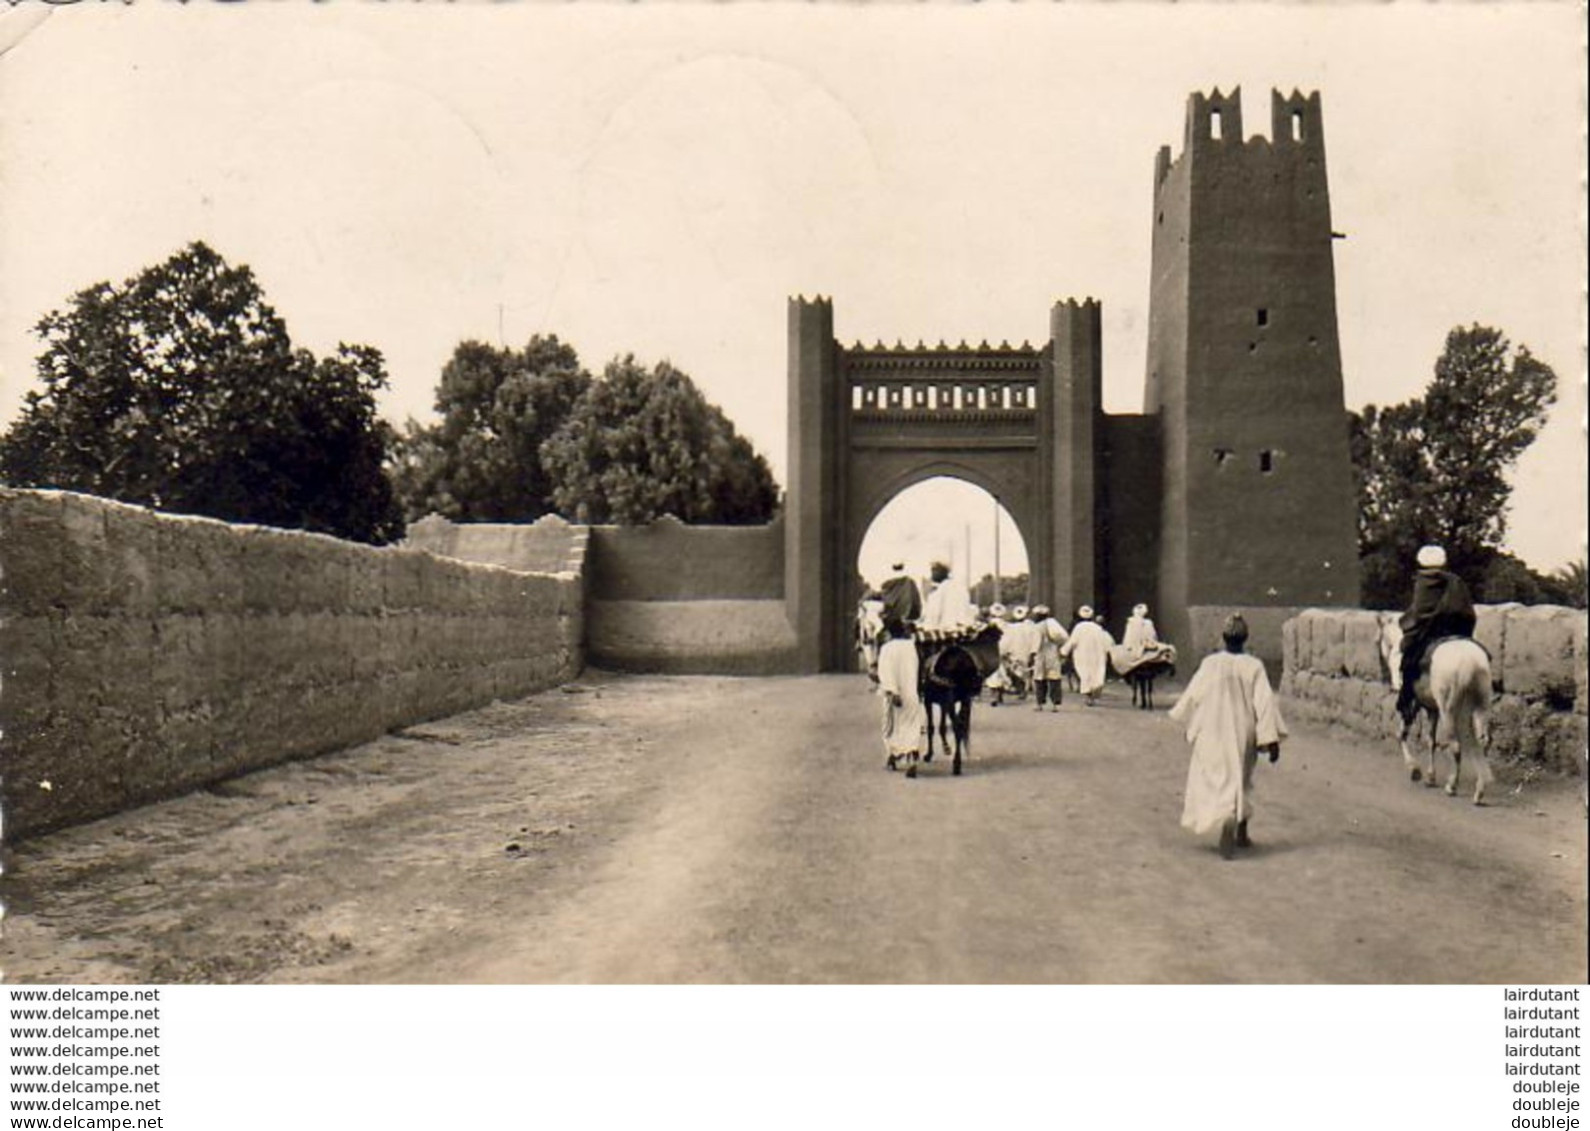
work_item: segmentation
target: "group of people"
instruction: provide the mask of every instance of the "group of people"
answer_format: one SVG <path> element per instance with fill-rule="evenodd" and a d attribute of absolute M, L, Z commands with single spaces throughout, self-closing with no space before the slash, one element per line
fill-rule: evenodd
<path fill-rule="evenodd" d="M 989 619 L 1001 626 L 1001 666 L 984 685 L 991 690 L 992 706 L 1001 706 L 1006 694 L 1024 695 L 1026 686 L 1033 687 L 1036 710 L 1058 710 L 1062 699 L 1064 669 L 1068 660 L 1086 707 L 1095 706 L 1104 687 L 1109 666 L 1113 665 L 1122 676 L 1146 662 L 1174 661 L 1174 648 L 1160 641 L 1145 604 L 1136 605 L 1119 646 L 1090 605 L 1080 606 L 1071 630 L 1063 627 L 1046 605 L 1006 607 L 996 602 L 989 610 Z"/>
<path fill-rule="evenodd" d="M 1241 614 L 1231 614 L 1222 625 L 1222 649 L 1204 658 L 1169 713 L 1183 728 L 1191 749 L 1181 825 L 1197 835 L 1218 834 L 1219 853 L 1227 860 L 1253 843 L 1249 830 L 1253 776 L 1260 754 L 1275 764 L 1287 730 L 1263 662 L 1246 651 L 1250 629 Z M 999 701 L 1025 669 L 1034 687 L 1037 708 L 1059 709 L 1062 660 L 1071 657 L 1086 703 L 1095 704 L 1114 642 L 1087 605 L 1077 609 L 1077 621 L 1068 632 L 1043 604 L 1006 610 L 996 603 L 989 618 L 1001 624 L 1001 669 L 987 683 Z M 883 592 L 883 622 L 890 638 L 879 656 L 878 677 L 885 704 L 884 739 L 891 770 L 900 756 L 910 755 L 912 776 L 926 723 L 918 688 L 918 656 L 911 638 L 911 624 L 926 613 L 901 562 Z M 1399 711 L 1408 719 L 1418 710 L 1415 690 L 1430 649 L 1444 637 L 1473 637 L 1476 620 L 1472 599 L 1462 579 L 1448 570 L 1444 549 L 1431 545 L 1419 550 L 1412 599 L 1400 622 L 1403 633 Z M 1138 656 L 1152 656 L 1168 646 L 1159 641 L 1145 605 L 1138 605 L 1119 646 Z M 974 619 L 977 613 L 963 587 L 946 591 L 947 567 L 935 563 L 936 593 L 951 593 L 935 607 L 938 614 Z"/>
<path fill-rule="evenodd" d="M 878 592 L 864 599 L 857 622 L 863 650 L 876 649 L 868 666 L 884 701 L 884 738 L 889 769 L 904 759 L 913 768 L 927 720 L 919 695 L 920 659 L 913 642 L 915 629 L 948 630 L 989 622 L 1000 626 L 999 666 L 984 683 L 997 707 L 1008 693 L 1023 697 L 1028 686 L 1033 689 L 1035 710 L 1058 711 L 1063 697 L 1064 668 L 1069 660 L 1086 707 L 1097 705 L 1112 659 L 1123 674 L 1135 664 L 1173 654 L 1175 650 L 1159 641 L 1145 604 L 1135 607 L 1121 645 L 1117 645 L 1092 607 L 1082 605 L 1069 631 L 1045 604 L 1008 608 L 997 601 L 985 613 L 972 601 L 969 590 L 942 561 L 930 566 L 931 587 L 925 600 L 902 560 L 895 562 Z"/>

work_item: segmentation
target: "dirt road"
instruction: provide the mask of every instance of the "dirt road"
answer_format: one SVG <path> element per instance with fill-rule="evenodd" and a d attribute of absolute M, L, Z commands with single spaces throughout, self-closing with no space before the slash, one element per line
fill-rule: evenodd
<path fill-rule="evenodd" d="M 1231 863 L 1177 827 L 1187 749 L 1165 714 L 1131 711 L 1120 688 L 1096 710 L 1069 698 L 1060 714 L 978 706 L 972 761 L 958 780 L 939 762 L 914 782 L 883 771 L 874 700 L 860 676 L 771 679 L 612 677 L 589 673 L 579 686 L 425 725 L 346 752 L 253 774 L 214 789 L 22 844 L 7 859 L 4 967 L 11 982 L 528 982 L 1583 983 L 1586 979 L 1586 826 L 1574 783 L 1539 781 L 1500 790 L 1482 810 L 1406 781 L 1394 752 L 1312 732 L 1293 736 L 1278 766 L 1259 766 L 1253 850 Z"/>

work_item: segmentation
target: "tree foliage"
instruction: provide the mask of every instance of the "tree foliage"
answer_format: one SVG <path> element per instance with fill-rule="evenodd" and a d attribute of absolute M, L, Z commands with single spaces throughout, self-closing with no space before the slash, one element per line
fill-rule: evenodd
<path fill-rule="evenodd" d="M 1590 601 L 1590 593 L 1587 589 L 1586 560 L 1582 557 L 1555 571 L 1550 577 L 1551 582 L 1557 586 L 1561 595 L 1558 603 L 1578 609 L 1585 609 Z"/>
<path fill-rule="evenodd" d="M 1450 567 L 1468 581 L 1481 601 L 1492 599 L 1486 591 L 1487 572 L 1501 552 L 1511 488 L 1507 475 L 1537 435 L 1555 398 L 1556 374 L 1522 345 L 1515 350 L 1500 330 L 1475 325 L 1451 330 L 1424 396 L 1379 410 L 1372 404 L 1352 418 L 1352 452 L 1359 497 L 1359 537 L 1365 604 L 1389 609 L 1406 603 L 1417 547 L 1432 542 L 1446 547 Z M 1504 566 L 1494 579 L 1500 588 L 1507 574 Z"/>
<path fill-rule="evenodd" d="M 389 432 L 376 418 L 374 394 L 386 384 L 384 360 L 373 347 L 340 345 L 335 356 L 321 359 L 292 346 L 286 329 L 247 266 L 232 266 L 204 243 L 196 243 L 116 287 L 105 281 L 84 290 L 36 325 L 45 349 L 36 362 L 41 387 L 27 393 L 21 415 L 0 440 L 0 476 L 13 485 L 69 489 L 184 513 L 309 530 L 375 543 L 401 535 L 400 518 L 383 468 Z"/>
<path fill-rule="evenodd" d="M 1029 576 L 1026 572 L 1012 576 L 1000 576 L 998 588 L 998 600 L 1008 606 L 1027 603 L 1028 598 Z M 984 609 L 995 602 L 995 577 L 991 574 L 984 574 L 971 588 L 971 600 Z"/>
<path fill-rule="evenodd" d="M 553 499 L 558 513 L 580 522 L 639 524 L 667 514 L 694 523 L 751 524 L 768 521 L 777 503 L 777 490 L 768 466 L 719 409 L 707 402 L 689 377 L 664 361 L 648 371 L 630 355 L 609 362 L 601 379 L 592 383 L 565 421 L 540 449 L 543 462 L 554 482 Z"/>
<path fill-rule="evenodd" d="M 411 521 L 433 512 L 455 520 L 493 522 L 531 521 L 553 510 L 553 485 L 541 457 L 542 444 L 561 426 L 592 382 L 573 349 L 554 336 L 534 336 L 522 350 L 505 349 L 470 340 L 459 344 L 443 370 L 434 403 L 441 422 L 427 426 L 409 420 L 394 458 L 394 477 L 404 511 Z"/>

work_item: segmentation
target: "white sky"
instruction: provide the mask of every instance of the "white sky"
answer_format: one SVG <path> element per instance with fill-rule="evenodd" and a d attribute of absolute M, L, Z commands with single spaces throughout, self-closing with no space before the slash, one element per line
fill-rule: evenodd
<path fill-rule="evenodd" d="M 874 587 L 882 584 L 895 561 L 904 561 L 910 574 L 925 579 L 933 561 L 943 561 L 969 586 L 995 571 L 996 550 L 999 576 L 1010 578 L 1029 571 L 1025 541 L 1011 514 L 986 491 L 966 481 L 939 476 L 902 491 L 886 504 L 868 528 L 858 553 L 857 569 Z"/>
<path fill-rule="evenodd" d="M 391 419 L 427 413 L 441 364 L 464 336 L 519 343 L 540 330 L 571 340 L 592 370 L 622 350 L 688 371 L 784 475 L 786 295 L 832 294 L 841 339 L 1043 340 L 1053 299 L 1094 295 L 1104 303 L 1106 408 L 1139 411 L 1144 362 L 1152 167 L 1159 145 L 1178 146 L 1189 92 L 1242 85 L 1248 133 L 1267 131 L 1270 87 L 1321 91 L 1334 215 L 1341 331 L 1349 405 L 1417 395 L 1450 327 L 1475 320 L 1499 326 L 1558 369 L 1563 403 L 1519 473 L 1511 545 L 1534 565 L 1550 569 L 1584 552 L 1583 11 L 1573 3 L 1489 5 L 695 6 L 80 5 L 58 9 L 0 59 L 0 422 L 10 420 L 32 379 L 33 322 L 85 284 L 126 278 L 197 237 L 255 270 L 297 342 L 321 353 L 348 339 L 383 349 L 395 385 L 382 406 Z M 0 39 L 39 16 L 16 8 L 0 15 Z"/>

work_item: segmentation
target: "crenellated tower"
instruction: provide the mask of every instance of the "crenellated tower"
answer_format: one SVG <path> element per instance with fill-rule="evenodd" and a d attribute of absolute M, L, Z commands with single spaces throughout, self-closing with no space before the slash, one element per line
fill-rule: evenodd
<path fill-rule="evenodd" d="M 862 591 L 855 563 L 868 526 L 894 496 L 929 477 L 955 477 L 988 491 L 1014 519 L 1028 552 L 1031 596 L 1069 619 L 1080 604 L 1091 604 L 1117 632 L 1134 604 L 1149 602 L 1162 632 L 1192 660 L 1216 645 L 1225 614 L 1243 609 L 1253 627 L 1253 650 L 1271 663 L 1279 661 L 1282 621 L 1300 606 L 1355 604 L 1359 593 L 1354 503 L 1336 313 L 1332 231 L 1319 96 L 1271 94 L 1271 137 L 1245 137 L 1240 90 L 1190 96 L 1179 155 L 1163 146 L 1155 161 L 1150 313 L 1144 414 L 1103 412 L 1101 307 L 1094 299 L 1057 301 L 1048 314 L 1049 341 L 1041 345 L 840 345 L 830 300 L 794 298 L 789 303 L 789 460 L 785 507 L 785 604 L 802 671 L 835 670 L 854 665 L 851 612 Z"/>
<path fill-rule="evenodd" d="M 1358 598 L 1356 531 L 1336 312 L 1332 230 L 1319 95 L 1271 93 L 1271 137 L 1244 137 L 1240 89 L 1189 97 L 1181 154 L 1163 146 L 1156 159 L 1145 411 L 1159 417 L 1163 462 L 1158 572 L 1159 604 L 1172 636 L 1203 651 L 1226 611 L 1247 608 L 1258 632 L 1279 637 L 1279 619 L 1298 606 L 1353 604 Z"/>

